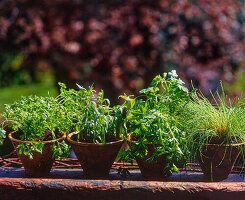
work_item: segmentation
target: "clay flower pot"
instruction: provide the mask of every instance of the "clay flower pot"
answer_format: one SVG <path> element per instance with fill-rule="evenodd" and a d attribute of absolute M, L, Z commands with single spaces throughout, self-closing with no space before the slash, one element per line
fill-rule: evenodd
<path fill-rule="evenodd" d="M 238 147 L 244 144 L 240 143 L 240 144 L 224 145 L 221 146 L 216 144 L 210 144 L 204 145 L 202 148 L 202 152 L 198 151 L 197 156 L 199 162 L 202 170 L 204 174 L 205 179 L 209 181 L 220 181 L 226 179 L 230 173 L 242 149 Z"/>
<path fill-rule="evenodd" d="M 150 143 L 148 143 L 144 145 L 146 145 L 148 153 L 145 157 L 142 158 L 135 156 L 136 161 L 140 169 L 142 176 L 149 179 L 162 179 L 167 177 L 168 175 L 163 171 L 165 166 L 167 165 L 167 161 L 166 158 L 167 154 L 162 155 L 157 158 L 156 160 L 151 162 L 146 159 L 148 159 L 152 156 L 155 150 L 154 151 L 154 146 Z M 130 147 L 136 143 L 138 142 L 136 141 L 132 141 L 128 140 L 128 143 Z M 134 155 L 134 152 L 133 153 Z"/>
<path fill-rule="evenodd" d="M 23 141 L 15 138 L 17 133 L 16 131 L 13 132 L 9 134 L 9 138 L 11 141 L 24 167 L 26 174 L 33 177 L 44 177 L 49 175 L 54 161 L 53 155 L 53 151 L 51 149 L 51 145 L 55 143 L 56 142 L 62 142 L 66 137 L 66 133 L 62 132 L 63 135 L 59 138 L 55 140 L 45 141 L 43 141 L 44 145 L 43 150 L 41 155 L 39 152 L 33 152 L 33 159 L 31 159 L 27 156 L 23 154 L 24 153 L 20 154 L 18 148 L 16 147 L 24 142 L 27 143 L 36 143 L 32 141 Z"/>
<path fill-rule="evenodd" d="M 79 142 L 75 141 L 75 139 L 76 134 L 72 133 L 68 135 L 67 139 L 75 153 L 83 169 L 84 176 L 89 177 L 107 177 L 109 174 L 110 169 L 123 143 L 123 140 L 119 140 L 114 142 L 107 143 L 103 145 L 101 144 L 87 143 Z"/>

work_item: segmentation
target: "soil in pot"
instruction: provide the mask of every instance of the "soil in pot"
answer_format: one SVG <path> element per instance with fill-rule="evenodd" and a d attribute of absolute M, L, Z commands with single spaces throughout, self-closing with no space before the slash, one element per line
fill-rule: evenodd
<path fill-rule="evenodd" d="M 99 144 L 89 143 L 77 142 L 77 135 L 74 133 L 72 133 L 68 135 L 67 139 L 68 141 L 71 145 L 83 169 L 83 175 L 86 177 L 91 177 L 95 178 L 108 177 L 109 175 L 110 169 L 112 165 L 115 160 L 118 153 L 123 143 L 123 140 L 117 139 L 116 140 L 109 143 L 103 144 L 105 145 Z"/>
<path fill-rule="evenodd" d="M 198 151 L 197 156 L 201 168 L 204 174 L 204 176 L 205 180 L 210 181 L 220 181 L 226 179 L 230 173 L 241 151 L 241 147 L 240 149 L 239 146 L 244 144 L 224 145 L 210 144 L 202 147 L 202 152 Z"/>
<path fill-rule="evenodd" d="M 51 149 L 51 145 L 58 141 L 58 142 L 62 142 L 66 137 L 66 134 L 63 132 L 58 134 L 59 138 L 55 140 L 43 141 L 44 145 L 43 149 L 42 154 L 41 154 L 37 152 L 33 152 L 33 159 L 31 159 L 27 156 L 23 154 L 19 154 L 19 152 L 17 148 L 17 146 L 24 142 L 30 143 L 34 143 L 31 141 L 24 141 L 20 140 L 18 136 L 21 135 L 17 132 L 13 132 L 9 134 L 9 138 L 11 141 L 20 159 L 21 160 L 25 170 L 25 172 L 28 176 L 35 177 L 44 177 L 49 175 L 54 161 L 53 155 L 53 151 Z"/>
<path fill-rule="evenodd" d="M 162 155 L 157 158 L 156 160 L 151 162 L 146 159 L 148 159 L 152 156 L 155 150 L 153 145 L 149 143 L 150 144 L 145 144 L 147 147 L 148 154 L 144 157 L 142 158 L 135 156 L 136 161 L 140 169 L 142 176 L 148 179 L 155 180 L 161 179 L 165 179 L 168 175 L 165 173 L 164 172 L 164 168 L 167 164 L 167 162 L 166 158 L 167 154 Z M 129 146 L 131 146 L 136 142 L 129 141 Z"/>

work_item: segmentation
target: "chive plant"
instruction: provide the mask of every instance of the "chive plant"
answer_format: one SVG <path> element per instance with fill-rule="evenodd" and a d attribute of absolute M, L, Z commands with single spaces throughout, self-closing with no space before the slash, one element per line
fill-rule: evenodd
<path fill-rule="evenodd" d="M 24 142 L 18 146 L 19 152 L 20 154 L 24 153 L 26 155 L 32 160 L 34 151 L 41 153 L 44 145 L 43 141 L 54 140 L 61 136 L 60 135 L 61 131 L 66 131 L 67 129 L 64 125 L 66 120 L 65 119 L 63 111 L 63 106 L 58 102 L 56 98 L 52 97 L 27 96 L 29 97 L 23 97 L 19 100 L 14 102 L 13 104 L 5 105 L 5 112 L 2 113 L 1 116 L 4 120 L 2 123 L 2 127 L 0 131 L 0 137 L 4 138 L 6 134 L 3 127 L 8 126 L 10 127 L 19 134 L 15 134 L 17 138 Z M 64 143 L 55 142 L 51 147 L 53 151 L 53 156 L 58 158 L 68 152 L 68 146 Z M 34 141 L 34 143 L 28 143 L 24 141 Z"/>
<path fill-rule="evenodd" d="M 92 85 L 87 89 L 78 85 L 78 90 L 72 89 L 67 89 L 65 84 L 59 83 L 61 87 L 60 92 L 60 102 L 64 105 L 66 113 L 67 123 L 71 131 L 77 132 L 76 137 L 77 141 L 89 143 L 101 143 L 103 144 L 114 141 L 121 138 L 121 136 L 124 132 L 123 125 L 124 121 L 123 116 L 123 111 L 121 106 L 117 106 L 111 107 L 108 99 L 104 98 L 104 93 L 105 92 L 101 91 L 97 94 Z"/>
<path fill-rule="evenodd" d="M 225 95 L 224 90 L 221 83 L 221 94 L 218 93 L 218 91 L 212 96 L 212 100 L 210 101 L 201 94 L 195 94 L 190 102 L 187 103 L 183 108 L 181 115 L 182 122 L 186 129 L 187 134 L 186 135 L 188 143 L 189 155 L 191 160 L 195 160 L 196 153 L 199 151 L 201 152 L 202 148 L 207 144 L 229 145 L 234 144 L 243 143 L 245 140 L 245 115 L 244 102 L 241 96 L 238 98 L 232 100 Z M 243 150 L 243 146 L 240 146 L 241 150 Z"/>
<path fill-rule="evenodd" d="M 135 98 L 132 96 L 120 96 L 125 100 L 124 105 L 127 110 L 126 119 L 128 126 L 128 132 L 131 133 L 131 139 L 136 141 L 131 146 L 130 150 L 124 151 L 121 152 L 122 160 L 130 161 L 135 156 L 142 158 L 148 154 L 147 143 L 151 143 L 155 149 L 152 156 L 147 160 L 150 162 L 155 162 L 159 156 L 166 154 L 167 164 L 163 170 L 166 175 L 170 175 L 174 172 L 179 172 L 175 164 L 181 160 L 184 155 L 182 149 L 185 142 L 185 137 L 182 125 L 179 121 L 179 106 L 190 100 L 190 93 L 184 85 L 184 82 L 180 79 L 178 77 L 175 70 L 168 73 L 164 73 L 163 76 L 157 75 L 152 81 L 151 86 L 140 91 L 141 95 Z"/>

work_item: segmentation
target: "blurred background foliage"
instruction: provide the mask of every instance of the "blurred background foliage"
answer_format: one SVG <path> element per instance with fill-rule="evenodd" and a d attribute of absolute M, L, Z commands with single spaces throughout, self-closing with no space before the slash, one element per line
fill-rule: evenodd
<path fill-rule="evenodd" d="M 57 95 L 57 81 L 65 82 L 69 87 L 75 87 L 76 82 L 86 87 L 93 83 L 97 90 L 103 88 L 107 97 L 111 99 L 113 104 L 118 103 L 118 95 L 123 93 L 134 94 L 147 85 L 155 75 L 175 68 L 181 77 L 190 88 L 190 79 L 196 87 L 200 88 L 205 95 L 209 95 L 209 89 L 214 92 L 218 85 L 220 79 L 224 81 L 229 92 L 234 95 L 238 95 L 245 86 L 245 12 L 243 0 L 111 0 L 45 0 L 41 1 L 35 0 L 0 0 L 0 89 L 0 111 L 4 103 L 9 103 L 21 95 L 27 95 L 33 93 L 46 96 L 49 90 L 51 95 Z"/>

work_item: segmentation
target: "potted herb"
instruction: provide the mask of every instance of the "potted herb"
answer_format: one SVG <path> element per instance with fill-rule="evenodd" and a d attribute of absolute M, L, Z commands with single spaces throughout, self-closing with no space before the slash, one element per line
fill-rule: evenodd
<path fill-rule="evenodd" d="M 6 138 L 6 132 L 2 129 L 8 126 L 14 131 L 9 134 L 9 137 L 25 169 L 26 174 L 32 176 L 45 176 L 49 174 L 55 157 L 61 157 L 68 148 L 68 146 L 63 142 L 66 136 L 64 124 L 63 109 L 61 104 L 59 104 L 55 98 L 51 97 L 27 96 L 29 97 L 24 97 L 10 105 L 5 106 L 6 111 L 1 114 L 5 121 L 2 122 L 2 128 L 0 131 L 0 139 Z"/>
<path fill-rule="evenodd" d="M 211 102 L 202 95 L 195 95 L 192 101 L 191 101 L 183 108 L 182 115 L 183 123 L 186 127 L 187 134 L 186 134 L 188 143 L 190 152 L 190 159 L 198 159 L 202 170 L 206 179 L 212 181 L 219 181 L 227 178 L 232 169 L 237 158 L 240 153 L 244 149 L 243 145 L 245 140 L 245 112 L 244 105 L 241 98 L 237 98 L 233 100 L 229 99 L 225 94 L 221 84 L 222 94 L 216 93 L 216 98 L 214 94 Z"/>
<path fill-rule="evenodd" d="M 99 92 L 97 95 L 92 86 L 88 90 L 78 85 L 79 90 L 67 89 L 64 84 L 61 84 L 61 101 L 65 107 L 67 115 L 67 124 L 69 124 L 70 128 L 73 132 L 69 134 L 67 138 L 83 168 L 84 175 L 88 177 L 103 177 L 108 176 L 111 167 L 123 143 L 122 137 L 123 131 L 123 112 L 120 106 L 110 107 L 110 103 L 108 99 L 105 99 L 103 91 Z"/>
<path fill-rule="evenodd" d="M 183 86 L 184 82 L 178 78 L 176 73 L 174 70 L 167 75 L 165 72 L 162 77 L 159 75 L 155 77 L 149 87 L 140 91 L 141 95 L 135 98 L 131 96 L 121 96 L 125 99 L 124 106 L 127 107 L 127 113 L 126 120 L 128 124 L 128 132 L 131 133 L 128 142 L 131 149 L 120 154 L 127 160 L 135 158 L 144 177 L 151 178 L 160 178 L 168 176 L 174 172 L 178 172 L 178 169 L 175 164 L 183 158 L 182 146 L 185 139 L 181 124 L 179 122 L 179 106 L 188 101 L 190 95 L 187 88 Z"/>

